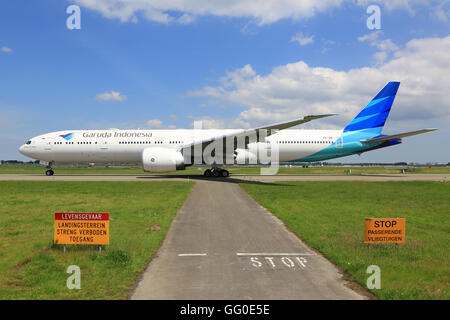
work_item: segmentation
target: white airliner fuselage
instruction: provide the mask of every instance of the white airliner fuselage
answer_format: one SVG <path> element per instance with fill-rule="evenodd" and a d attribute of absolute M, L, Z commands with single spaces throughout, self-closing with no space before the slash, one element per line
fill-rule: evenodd
<path fill-rule="evenodd" d="M 74 130 L 53 132 L 35 137 L 19 148 L 20 152 L 28 157 L 48 162 L 64 163 L 101 162 L 127 162 L 134 163 L 141 162 L 143 149 L 155 147 L 178 149 L 187 144 L 223 135 L 228 135 L 241 130 L 198 130 L 180 129 L 178 130 Z M 266 138 L 268 144 L 277 144 L 279 152 L 279 161 L 290 161 L 300 159 L 316 153 L 332 144 L 342 134 L 342 130 L 283 130 Z M 252 143 L 247 146 L 250 152 L 256 148 L 257 143 Z M 68 140 L 62 136 L 69 133 L 73 134 Z"/>

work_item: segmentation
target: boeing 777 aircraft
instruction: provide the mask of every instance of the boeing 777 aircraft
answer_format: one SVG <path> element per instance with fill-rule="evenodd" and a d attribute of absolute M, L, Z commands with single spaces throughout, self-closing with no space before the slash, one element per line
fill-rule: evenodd
<path fill-rule="evenodd" d="M 293 161 L 300 162 L 315 162 L 357 154 L 402 143 L 401 138 L 436 130 L 432 128 L 390 135 L 383 135 L 382 130 L 386 121 L 399 86 L 400 82 L 389 82 L 362 110 L 346 127 L 340 130 L 287 130 L 285 129 L 324 117 L 332 116 L 332 114 L 306 116 L 301 119 L 294 120 L 251 129 L 203 130 L 194 129 L 158 130 L 70 130 L 47 133 L 33 138 L 20 147 L 19 151 L 30 158 L 37 159 L 48 163 L 46 175 L 53 175 L 52 163 L 92 163 L 100 162 L 141 163 L 145 172 L 167 172 L 184 169 L 191 164 L 207 164 L 213 167 L 204 172 L 204 176 L 225 177 L 229 176 L 229 172 L 219 166 L 223 164 L 244 163 L 255 164 Z"/>

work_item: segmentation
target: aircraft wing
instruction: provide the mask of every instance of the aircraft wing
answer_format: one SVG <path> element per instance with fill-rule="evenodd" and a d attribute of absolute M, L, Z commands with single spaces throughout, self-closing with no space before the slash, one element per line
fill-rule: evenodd
<path fill-rule="evenodd" d="M 217 141 L 221 139 L 228 139 L 230 138 L 247 136 L 255 134 L 258 138 L 260 130 L 266 130 L 266 136 L 270 136 L 278 131 L 314 120 L 335 115 L 336 114 L 326 114 L 322 115 L 309 115 L 302 118 L 285 122 L 281 122 L 264 126 L 259 127 L 250 129 L 242 129 L 230 134 L 226 135 L 222 135 L 203 140 L 198 141 L 188 144 L 182 146 L 183 149 L 186 148 L 201 144 L 203 148 L 210 143 Z"/>
<path fill-rule="evenodd" d="M 337 115 L 335 114 L 325 114 L 323 115 L 310 115 L 306 116 L 301 119 L 298 119 L 290 121 L 277 123 L 266 126 L 264 126 L 257 128 L 253 129 L 249 129 L 248 131 L 255 130 L 280 130 L 295 126 L 301 124 L 314 120 L 322 118 Z"/>
<path fill-rule="evenodd" d="M 379 137 L 372 138 L 374 139 L 361 140 L 359 141 L 365 144 L 375 143 L 389 140 L 397 138 L 401 138 L 405 137 L 424 133 L 437 130 L 436 128 L 429 128 L 425 129 L 402 133 L 392 135 L 388 135 Z"/>

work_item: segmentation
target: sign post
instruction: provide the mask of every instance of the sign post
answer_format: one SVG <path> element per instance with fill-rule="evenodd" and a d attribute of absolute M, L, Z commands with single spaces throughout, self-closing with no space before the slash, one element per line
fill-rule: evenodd
<path fill-rule="evenodd" d="M 365 218 L 365 243 L 404 243 L 405 239 L 405 218 Z"/>
<path fill-rule="evenodd" d="M 54 243 L 57 244 L 98 245 L 104 245 L 109 244 L 109 213 L 55 213 Z"/>

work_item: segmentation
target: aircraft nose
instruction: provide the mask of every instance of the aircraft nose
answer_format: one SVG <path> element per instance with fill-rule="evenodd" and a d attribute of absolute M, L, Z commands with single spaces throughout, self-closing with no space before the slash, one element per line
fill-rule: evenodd
<path fill-rule="evenodd" d="M 27 152 L 25 150 L 25 145 L 23 145 L 19 148 L 19 152 L 24 155 L 27 155 Z"/>

